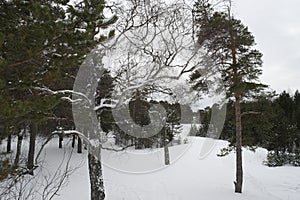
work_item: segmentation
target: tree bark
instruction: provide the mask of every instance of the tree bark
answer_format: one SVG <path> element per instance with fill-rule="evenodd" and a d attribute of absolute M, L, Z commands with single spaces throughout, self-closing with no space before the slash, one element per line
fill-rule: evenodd
<path fill-rule="evenodd" d="M 170 157 L 169 150 L 166 139 L 166 130 L 165 128 L 163 140 L 164 146 L 164 151 L 165 165 L 170 165 Z"/>
<path fill-rule="evenodd" d="M 14 168 L 17 168 L 19 164 L 21 154 L 21 150 L 23 137 L 23 133 L 22 133 L 18 135 L 17 147 L 16 152 L 16 156 L 14 162 Z"/>
<path fill-rule="evenodd" d="M 11 151 L 11 142 L 12 138 L 11 134 L 9 134 L 7 140 L 7 153 L 10 153 Z"/>
<path fill-rule="evenodd" d="M 63 134 L 59 134 L 59 148 L 62 148 L 63 136 Z"/>
<path fill-rule="evenodd" d="M 91 200 L 104 200 L 105 198 L 105 193 L 103 180 L 102 173 L 101 161 L 96 157 L 93 155 L 89 153 L 88 156 L 89 171 L 90 179 L 91 198 Z"/>
<path fill-rule="evenodd" d="M 77 153 L 82 153 L 82 141 L 80 137 L 78 135 L 78 142 L 77 149 Z"/>
<path fill-rule="evenodd" d="M 238 193 L 242 193 L 243 174 L 242 161 L 242 132 L 241 115 L 241 111 L 240 106 L 241 96 L 239 92 L 235 90 L 234 94 L 235 98 L 235 107 L 236 127 L 236 181 L 234 182 L 235 188 L 235 192 Z M 231 44 L 232 64 L 234 68 L 233 71 L 234 72 L 233 77 L 234 86 L 237 87 L 239 86 L 241 79 L 236 66 L 237 66 L 236 37 L 236 32 L 235 34 L 233 30 L 233 26 L 230 22 L 230 28 L 229 26 Z M 238 88 L 234 89 L 238 91 Z M 231 17 L 229 20 L 231 21 Z"/>
<path fill-rule="evenodd" d="M 234 182 L 235 186 L 235 192 L 238 193 L 242 193 L 243 174 L 242 161 L 242 131 L 241 118 L 240 101 L 240 97 L 241 96 L 237 95 L 235 97 L 235 106 L 236 124 L 236 181 Z"/>
<path fill-rule="evenodd" d="M 28 154 L 27 167 L 29 171 L 29 174 L 34 175 L 33 172 L 34 167 L 34 163 L 35 149 L 36 137 L 38 130 L 38 126 L 37 124 L 33 124 L 31 130 L 30 134 L 29 149 Z"/>
<path fill-rule="evenodd" d="M 75 146 L 76 135 L 74 133 L 72 136 L 72 148 L 76 147 Z"/>
<path fill-rule="evenodd" d="M 164 147 L 165 162 L 165 165 L 170 165 L 170 160 L 169 149 L 167 145 L 165 146 Z"/>

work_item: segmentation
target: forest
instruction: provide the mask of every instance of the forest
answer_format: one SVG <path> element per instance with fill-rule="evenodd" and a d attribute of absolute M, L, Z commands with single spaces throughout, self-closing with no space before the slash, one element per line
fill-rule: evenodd
<path fill-rule="evenodd" d="M 263 64 L 263 53 L 257 49 L 254 36 L 243 22 L 235 16 L 231 0 L 199 0 L 191 1 L 177 0 L 172 2 L 160 0 L 77 0 L 0 0 L 0 199 L 37 199 L 27 187 L 34 177 L 42 176 L 40 170 L 46 166 L 43 152 L 55 141 L 58 149 L 71 148 L 63 155 L 67 164 L 63 166 L 50 177 L 45 176 L 40 186 L 40 199 L 53 199 L 68 181 L 69 176 L 77 171 L 69 168 L 72 153 L 87 154 L 87 158 L 91 200 L 104 200 L 106 195 L 102 156 L 110 152 L 142 151 L 149 149 L 162 149 L 164 157 L 163 164 L 168 167 L 172 164 L 173 146 L 186 145 L 195 137 L 218 139 L 228 141 L 230 145 L 221 149 L 218 155 L 222 157 L 234 153 L 236 166 L 231 170 L 235 172 L 234 193 L 242 193 L 244 179 L 242 157 L 245 148 L 255 152 L 260 147 L 268 151 L 264 166 L 275 167 L 288 165 L 300 167 L 300 94 L 298 90 L 293 94 L 285 91 L 278 93 L 260 80 Z M 197 106 L 201 100 L 211 95 L 220 96 L 220 100 L 204 108 Z M 184 127 L 189 127 L 187 139 L 182 135 Z"/>

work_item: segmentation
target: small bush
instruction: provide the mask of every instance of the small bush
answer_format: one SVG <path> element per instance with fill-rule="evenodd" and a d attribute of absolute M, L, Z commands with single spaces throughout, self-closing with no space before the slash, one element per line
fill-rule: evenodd
<path fill-rule="evenodd" d="M 274 167 L 286 165 L 300 166 L 300 154 L 298 153 L 293 153 L 279 152 L 277 153 L 273 151 L 270 151 L 269 153 L 268 151 L 267 160 L 263 163 L 270 167 Z"/>
<path fill-rule="evenodd" d="M 0 160 L 0 181 L 1 181 L 8 177 L 8 176 L 12 171 L 11 165 L 10 164 L 9 159 L 4 159 L 6 160 Z"/>

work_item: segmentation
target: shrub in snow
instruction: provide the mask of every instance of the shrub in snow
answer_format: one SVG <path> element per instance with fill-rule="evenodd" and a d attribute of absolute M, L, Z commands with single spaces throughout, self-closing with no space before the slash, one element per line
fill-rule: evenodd
<path fill-rule="evenodd" d="M 219 154 L 216 155 L 220 157 L 221 157 L 229 155 L 234 149 L 236 147 L 232 146 L 227 146 L 229 147 L 223 148 L 221 149 Z"/>
<path fill-rule="evenodd" d="M 191 136 L 195 136 L 199 135 L 199 131 L 195 124 L 193 124 L 192 123 L 191 128 L 188 135 Z"/>
<path fill-rule="evenodd" d="M 294 153 L 278 152 L 270 151 L 269 153 L 268 151 L 267 160 L 263 163 L 270 167 L 274 167 L 286 165 L 300 166 L 300 156 L 299 152 Z"/>
<path fill-rule="evenodd" d="M 11 167 L 9 159 L 3 159 L 5 160 L 0 160 L 0 181 L 3 180 L 8 177 L 8 175 L 12 172 L 13 172 Z"/>
<path fill-rule="evenodd" d="M 183 141 L 184 144 L 187 144 L 188 142 L 188 138 L 185 138 Z"/>

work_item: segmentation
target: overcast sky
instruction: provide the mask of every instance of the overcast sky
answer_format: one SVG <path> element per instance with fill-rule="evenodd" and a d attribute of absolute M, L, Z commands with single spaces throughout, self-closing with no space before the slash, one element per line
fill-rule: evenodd
<path fill-rule="evenodd" d="M 278 92 L 285 90 L 289 90 L 293 93 L 296 89 L 300 89 L 300 0 L 234 0 L 234 8 L 237 18 L 241 19 L 244 24 L 247 25 L 255 37 L 258 49 L 264 54 L 263 59 L 264 63 L 263 68 L 263 74 L 261 78 L 263 83 L 270 85 L 270 87 Z"/>

